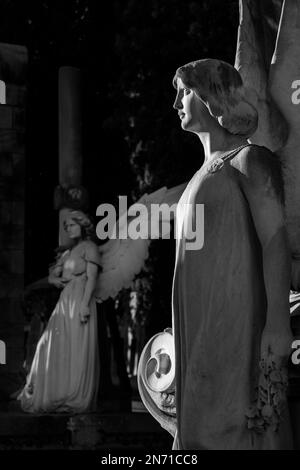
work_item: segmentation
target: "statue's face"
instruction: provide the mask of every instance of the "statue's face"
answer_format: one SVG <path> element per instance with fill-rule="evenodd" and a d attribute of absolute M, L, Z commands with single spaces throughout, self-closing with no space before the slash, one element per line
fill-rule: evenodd
<path fill-rule="evenodd" d="M 69 238 L 74 239 L 80 238 L 81 236 L 81 229 L 80 225 L 73 220 L 72 219 L 68 219 L 65 224 L 65 229 L 69 237 Z"/>
<path fill-rule="evenodd" d="M 184 130 L 196 133 L 204 132 L 208 132 L 213 124 L 214 118 L 209 113 L 208 109 L 194 91 L 185 86 L 179 77 L 177 80 L 177 95 L 173 106 L 178 112 L 179 117 L 181 120 L 181 126 Z"/>

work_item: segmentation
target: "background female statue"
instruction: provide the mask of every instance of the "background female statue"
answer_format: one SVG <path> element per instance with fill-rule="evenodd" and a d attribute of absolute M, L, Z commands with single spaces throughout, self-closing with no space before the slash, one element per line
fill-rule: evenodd
<path fill-rule="evenodd" d="M 74 242 L 72 248 L 64 252 L 59 258 L 49 275 L 49 282 L 62 289 L 61 295 L 44 332 L 39 340 L 25 387 L 18 398 L 24 411 L 33 412 L 59 412 L 70 411 L 81 412 L 93 407 L 98 388 L 99 372 L 96 306 L 93 294 L 100 265 L 100 257 L 98 247 L 91 239 L 94 232 L 93 226 L 88 216 L 80 211 L 71 211 L 65 222 L 65 228 L 70 238 Z"/>

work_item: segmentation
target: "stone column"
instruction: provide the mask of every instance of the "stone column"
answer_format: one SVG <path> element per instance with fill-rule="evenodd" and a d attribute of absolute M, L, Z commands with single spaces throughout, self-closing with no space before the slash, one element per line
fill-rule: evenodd
<path fill-rule="evenodd" d="M 0 116 L 0 257 L 0 340 L 5 343 L 6 353 L 6 365 L 0 364 L 0 401 L 6 400 L 10 394 L 18 389 L 22 382 L 21 372 L 23 360 L 23 343 L 24 339 L 23 328 L 24 323 L 21 303 L 24 285 L 24 212 L 25 180 L 25 111 L 26 89 L 27 49 L 21 46 L 6 44 L 0 44 L 0 67 L 1 93 Z"/>
<path fill-rule="evenodd" d="M 59 69 L 59 161 L 59 183 L 64 193 L 62 199 L 58 205 L 60 210 L 59 215 L 59 245 L 68 245 L 68 238 L 63 228 L 63 221 L 68 210 L 66 207 L 72 206 L 72 191 L 69 198 L 68 198 L 68 189 L 77 189 L 80 187 L 82 175 L 82 122 L 81 99 L 81 81 L 80 70 L 76 68 L 68 66 L 64 66 Z M 71 204 L 67 204 L 70 199 Z"/>

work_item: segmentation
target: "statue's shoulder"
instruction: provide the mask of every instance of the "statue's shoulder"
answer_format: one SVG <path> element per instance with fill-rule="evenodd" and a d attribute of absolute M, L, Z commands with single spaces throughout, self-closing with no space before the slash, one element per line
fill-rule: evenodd
<path fill-rule="evenodd" d="M 278 156 L 266 147 L 252 144 L 241 150 L 231 162 L 232 166 L 237 170 L 237 175 L 241 184 L 243 185 L 259 187 L 260 186 L 265 187 L 271 185 L 275 190 L 281 200 L 283 197 L 283 181 L 281 163 Z"/>
<path fill-rule="evenodd" d="M 281 174 L 281 163 L 279 157 L 274 153 L 266 147 L 253 144 L 250 144 L 242 149 L 231 161 L 231 165 L 237 169 L 242 175 L 245 175 L 250 178 L 255 178 L 263 176 L 271 175 L 278 176 Z"/>
<path fill-rule="evenodd" d="M 86 249 L 97 249 L 97 245 L 93 240 L 87 239 L 85 239 L 80 242 L 82 247 Z"/>
<path fill-rule="evenodd" d="M 232 160 L 232 165 L 238 168 L 242 169 L 248 167 L 249 169 L 257 167 L 262 169 L 264 166 L 268 168 L 274 164 L 278 166 L 280 162 L 278 157 L 270 150 L 266 147 L 254 144 L 249 144 L 240 150 L 237 154 Z"/>
<path fill-rule="evenodd" d="M 82 244 L 83 256 L 86 260 L 87 261 L 100 265 L 100 256 L 99 249 L 96 243 L 91 240 L 87 239 L 87 240 L 82 241 Z"/>

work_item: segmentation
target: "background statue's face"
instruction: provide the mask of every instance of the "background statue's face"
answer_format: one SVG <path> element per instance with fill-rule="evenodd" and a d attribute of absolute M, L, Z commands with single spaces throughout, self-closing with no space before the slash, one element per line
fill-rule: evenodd
<path fill-rule="evenodd" d="M 196 133 L 207 132 L 210 130 L 212 125 L 216 125 L 215 119 L 210 114 L 206 106 L 196 94 L 194 91 L 185 86 L 179 77 L 177 80 L 177 95 L 173 107 L 176 109 L 181 120 L 181 126 L 184 130 Z"/>
<path fill-rule="evenodd" d="M 76 239 L 81 237 L 81 226 L 72 219 L 70 218 L 66 221 L 65 225 L 65 229 L 70 239 Z"/>

